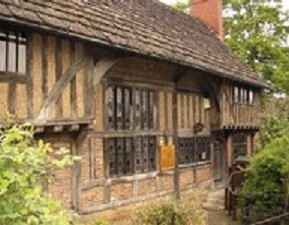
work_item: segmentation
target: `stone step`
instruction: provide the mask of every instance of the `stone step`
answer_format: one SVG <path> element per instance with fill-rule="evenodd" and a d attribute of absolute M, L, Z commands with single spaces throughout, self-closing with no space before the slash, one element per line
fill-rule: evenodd
<path fill-rule="evenodd" d="M 205 203 L 203 203 L 203 208 L 207 210 L 214 211 L 219 211 L 224 210 L 224 205 L 220 204 L 213 203 L 207 202 Z"/>
<path fill-rule="evenodd" d="M 225 201 L 225 199 L 223 198 L 212 197 L 208 197 L 207 200 L 207 202 L 212 203 L 214 203 L 224 205 Z"/>
<path fill-rule="evenodd" d="M 224 198 L 225 197 L 225 193 L 224 189 L 222 189 L 217 191 L 211 192 L 208 194 L 208 198 L 212 198 L 210 197 L 215 198 Z"/>

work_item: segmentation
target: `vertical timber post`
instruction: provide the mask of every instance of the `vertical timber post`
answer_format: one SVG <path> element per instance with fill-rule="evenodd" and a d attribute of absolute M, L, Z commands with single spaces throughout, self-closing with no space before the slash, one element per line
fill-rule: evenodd
<path fill-rule="evenodd" d="M 180 192 L 179 173 L 179 152 L 178 127 L 179 126 L 178 121 L 178 117 L 177 98 L 177 92 L 176 87 L 173 94 L 173 135 L 175 146 L 175 160 L 174 179 L 174 195 L 176 200 L 180 199 Z"/>

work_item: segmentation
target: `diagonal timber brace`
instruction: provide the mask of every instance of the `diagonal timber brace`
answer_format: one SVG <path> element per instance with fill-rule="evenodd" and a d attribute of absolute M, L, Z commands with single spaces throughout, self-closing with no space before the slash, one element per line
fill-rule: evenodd
<path fill-rule="evenodd" d="M 94 88 L 96 88 L 98 84 L 99 84 L 101 80 L 108 71 L 121 59 L 119 58 L 104 58 L 100 60 L 99 60 L 96 64 L 93 69 L 93 84 Z"/>
<path fill-rule="evenodd" d="M 47 98 L 45 99 L 39 114 L 36 119 L 37 122 L 46 122 L 47 118 L 52 106 L 55 102 L 61 95 L 63 91 L 67 86 L 69 83 L 76 75 L 80 70 L 84 68 L 85 62 L 83 59 L 78 59 L 67 69 L 53 87 Z"/>
<path fill-rule="evenodd" d="M 48 115 L 53 105 L 61 95 L 64 90 L 70 82 L 76 75 L 81 69 L 86 69 L 89 83 L 88 85 L 92 88 L 94 94 L 101 80 L 105 75 L 121 58 L 104 58 L 100 59 L 94 66 L 93 60 L 89 60 L 79 59 L 74 62 L 63 74 L 59 80 L 58 80 L 54 86 L 46 99 L 45 99 L 41 109 L 35 121 L 39 123 L 43 123 L 47 122 Z M 88 110 L 88 114 L 89 112 L 91 110 Z"/>

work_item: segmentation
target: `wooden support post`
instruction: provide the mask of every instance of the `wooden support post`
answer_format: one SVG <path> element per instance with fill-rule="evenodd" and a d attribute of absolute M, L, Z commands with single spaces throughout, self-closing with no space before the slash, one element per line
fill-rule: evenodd
<path fill-rule="evenodd" d="M 80 187 L 79 181 L 80 183 L 79 174 L 79 162 L 74 162 L 74 163 L 72 167 L 71 185 L 71 191 L 72 207 L 74 210 L 78 210 L 79 208 L 79 185 Z M 72 141 L 71 146 L 71 152 L 72 156 L 77 156 L 78 154 L 76 141 Z"/>
<path fill-rule="evenodd" d="M 253 148 L 252 143 L 252 134 L 248 134 L 247 137 L 247 156 L 250 158 L 252 155 L 252 146 Z"/>
<path fill-rule="evenodd" d="M 233 149 L 233 139 L 232 134 L 229 134 L 227 138 L 226 148 L 227 150 L 227 168 L 230 168 L 232 165 Z"/>
<path fill-rule="evenodd" d="M 173 94 L 173 133 L 175 148 L 175 160 L 174 179 L 174 185 L 175 197 L 177 200 L 180 199 L 180 183 L 179 178 L 180 174 L 179 167 L 179 148 L 178 129 L 178 117 L 177 98 L 177 91 L 175 90 Z"/>

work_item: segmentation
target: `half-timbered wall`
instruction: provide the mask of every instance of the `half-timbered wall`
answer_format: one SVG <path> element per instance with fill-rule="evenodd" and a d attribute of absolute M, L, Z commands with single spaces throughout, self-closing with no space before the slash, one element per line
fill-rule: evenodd
<path fill-rule="evenodd" d="M 47 35 L 41 35 L 37 33 L 31 33 L 27 38 L 27 69 L 25 74 L 10 74 L 11 79 L 0 79 L 0 100 L 1 106 L 0 115 L 0 119 L 4 119 L 8 113 L 15 114 L 17 119 L 36 119 L 40 112 L 44 102 L 59 79 L 76 60 L 85 57 L 83 44 L 79 42 L 75 42 L 67 39 L 54 37 Z M 85 118 L 85 72 L 82 68 L 66 87 L 61 95 L 53 105 L 49 113 L 47 120 L 71 119 L 81 118 Z"/>
<path fill-rule="evenodd" d="M 81 147 L 81 195 L 79 199 L 79 205 L 82 212 L 88 213 L 126 204 L 145 200 L 172 193 L 175 189 L 174 174 L 174 168 L 166 170 L 160 169 L 160 152 L 162 145 L 173 144 L 173 96 L 175 92 L 174 77 L 176 73 L 176 68 L 159 63 L 133 58 L 121 60 L 107 73 L 101 83 L 97 88 L 96 99 L 97 105 L 94 120 L 95 129 L 88 134 Z M 179 126 L 180 135 L 188 135 L 193 139 L 193 125 L 199 122 L 206 124 L 206 129 L 209 133 L 208 119 L 209 102 L 199 93 L 178 91 L 178 113 L 184 123 Z M 199 142 L 200 150 L 197 155 L 199 166 L 190 164 L 180 168 L 180 190 L 192 187 L 197 183 L 209 180 L 211 172 L 209 155 L 202 153 L 203 145 L 211 142 Z M 146 106 L 146 98 L 140 97 L 141 106 L 139 109 L 136 95 L 140 89 L 147 97 L 147 93 L 151 93 L 153 98 L 148 101 L 155 106 Z M 146 115 L 146 107 L 148 111 L 148 118 L 142 118 L 138 122 L 138 108 L 141 115 Z M 148 127 L 144 124 L 148 119 Z M 198 140 L 207 140 L 208 138 Z"/>
<path fill-rule="evenodd" d="M 210 112 L 210 103 L 209 99 L 205 98 L 201 95 L 200 94 L 184 92 L 180 92 L 177 96 L 178 119 L 178 123 L 180 132 L 185 131 L 189 131 L 193 132 L 194 125 L 198 123 L 204 124 L 204 128 L 203 132 L 207 132 L 208 133 L 210 129 L 210 120 L 209 116 Z"/>
<path fill-rule="evenodd" d="M 107 58 L 116 56 L 104 50 L 91 49 L 82 43 L 68 39 L 35 33 L 27 35 L 27 66 L 25 74 L 13 73 L 6 77 L 0 72 L 0 120 L 5 118 L 7 112 L 14 113 L 17 119 L 25 119 L 36 120 L 44 116 L 45 122 L 54 121 L 79 121 L 87 118 L 92 119 L 89 129 L 74 131 L 73 135 L 66 131 L 61 130 L 49 137 L 51 131 L 41 134 L 51 142 L 70 148 L 72 153 L 81 156 L 81 161 L 75 164 L 71 170 L 67 169 L 63 170 L 64 180 L 59 179 L 48 188 L 54 196 L 62 199 L 65 205 L 71 205 L 82 213 L 89 213 L 172 193 L 178 185 L 181 190 L 192 187 L 197 183 L 211 179 L 210 151 L 211 145 L 210 141 L 212 100 L 208 92 L 210 88 L 201 73 L 194 74 L 194 71 L 182 77 L 179 68 L 175 66 L 134 57 L 124 58 L 118 57 L 117 62 L 94 86 L 91 78 L 98 77 L 96 66 L 99 61 L 107 62 Z M 222 125 L 237 124 L 256 124 L 260 109 L 260 95 L 256 90 L 253 105 L 236 104 L 233 100 L 233 83 L 224 82 L 221 91 L 220 103 L 222 118 Z M 160 150 L 165 145 L 174 145 L 174 125 L 177 121 L 177 133 L 181 156 L 179 157 L 182 162 L 179 168 L 179 185 L 176 181 L 177 168 L 171 168 L 167 170 L 160 169 Z M 62 78 L 69 75 L 79 60 L 84 60 L 84 65 L 75 70 L 76 75 L 65 85 L 61 85 Z M 201 124 L 205 127 L 196 135 L 195 124 Z M 145 115 L 140 122 L 136 123 L 138 113 Z M 69 137 L 61 141 L 57 136 L 65 134 Z M 109 98 L 109 92 L 114 96 L 113 105 Z M 174 100 L 176 100 L 177 111 L 174 116 Z M 59 94 L 55 89 L 60 88 Z M 60 196 L 64 193 L 64 200 Z M 135 97 L 140 94 L 139 100 Z"/>
<path fill-rule="evenodd" d="M 221 104 L 221 116 L 222 126 L 258 126 L 260 122 L 261 104 L 261 94 L 260 90 L 256 89 L 247 89 L 252 90 L 253 96 L 252 102 L 248 101 L 247 102 L 243 101 L 238 101 L 240 102 L 235 101 L 234 90 L 235 87 L 241 87 L 237 84 L 229 81 L 224 81 L 221 90 L 221 95 L 220 100 Z M 240 97 L 245 97 L 242 93 Z M 248 99 L 251 98 L 248 93 Z"/>

